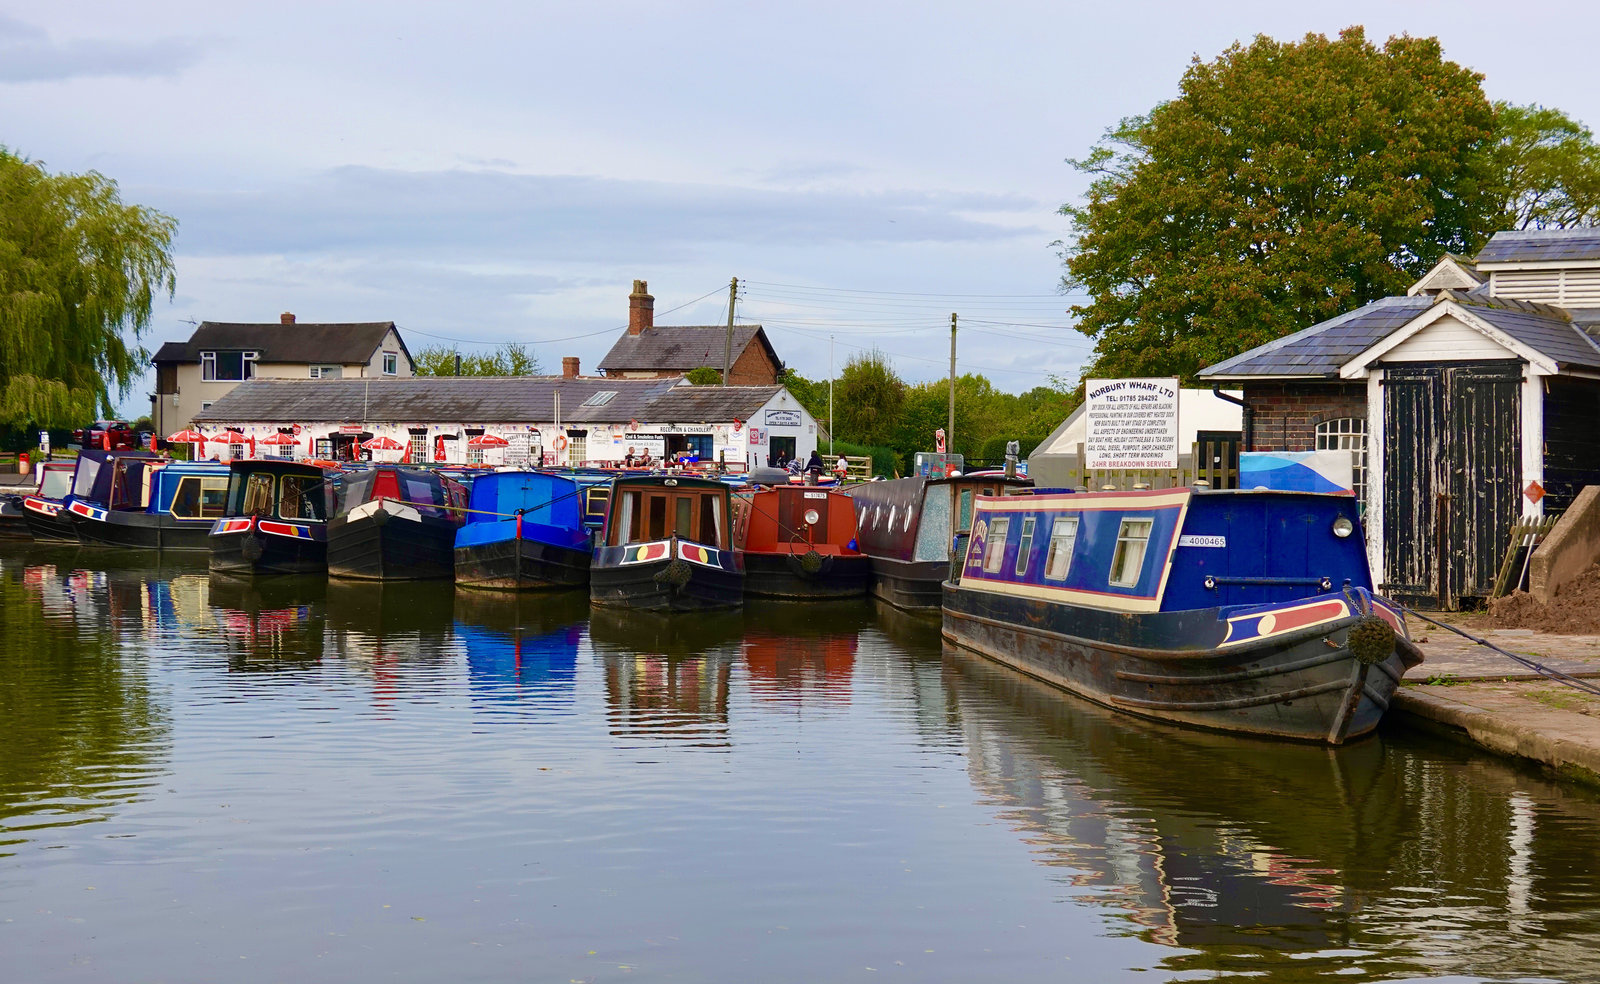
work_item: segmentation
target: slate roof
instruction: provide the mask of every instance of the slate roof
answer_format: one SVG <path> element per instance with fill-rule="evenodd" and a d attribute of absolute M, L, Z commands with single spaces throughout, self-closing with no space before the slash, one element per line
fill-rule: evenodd
<path fill-rule="evenodd" d="M 395 322 L 347 323 L 220 323 L 207 321 L 201 323 L 187 342 L 174 341 L 163 344 L 152 359 L 153 363 L 199 363 L 201 351 L 253 350 L 260 353 L 258 361 L 264 363 L 364 365 L 370 361 L 388 332 L 395 329 Z"/>
<path fill-rule="evenodd" d="M 1478 264 L 1537 262 L 1559 263 L 1565 261 L 1600 260 L 1600 229 L 1582 227 L 1581 229 L 1502 231 L 1496 233 L 1475 259 Z"/>
<path fill-rule="evenodd" d="M 259 379 L 244 381 L 194 418 L 197 423 L 316 422 L 420 423 L 425 422 L 526 423 L 553 420 L 555 394 L 560 392 L 562 423 L 687 422 L 747 419 L 782 387 L 679 387 L 680 377 L 633 379 L 591 377 L 529 376 L 525 377 L 425 377 L 306 380 Z M 591 397 L 604 392 L 616 394 L 599 406 L 584 406 Z"/>
<path fill-rule="evenodd" d="M 1436 302 L 1431 296 L 1382 298 L 1355 310 L 1268 343 L 1202 370 L 1198 377 L 1215 381 L 1237 378 L 1312 377 L 1336 378 L 1341 366 L 1373 344 L 1421 314 Z"/>
<path fill-rule="evenodd" d="M 1587 367 L 1600 367 L 1600 346 L 1559 309 L 1546 305 L 1496 299 L 1490 302 L 1475 299 L 1468 301 L 1456 296 L 1474 315 L 1560 364 Z"/>
<path fill-rule="evenodd" d="M 600 370 L 608 372 L 657 370 L 662 371 L 685 372 L 704 366 L 720 369 L 723 364 L 727 340 L 727 326 L 656 326 L 644 329 L 637 336 L 624 332 L 599 364 Z M 782 365 L 761 325 L 735 325 L 732 358 L 736 362 L 749 345 L 759 339 L 775 365 Z"/>

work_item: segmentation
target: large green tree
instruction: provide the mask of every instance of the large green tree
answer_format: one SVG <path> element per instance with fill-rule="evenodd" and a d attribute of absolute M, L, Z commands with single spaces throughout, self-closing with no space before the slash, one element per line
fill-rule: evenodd
<path fill-rule="evenodd" d="M 1501 203 L 1500 227 L 1515 229 L 1569 228 L 1600 223 L 1600 146 L 1596 145 L 1591 130 L 1559 110 L 1536 105 L 1522 107 L 1499 102 L 1497 109 L 1497 137 L 1494 153 Z"/>
<path fill-rule="evenodd" d="M 1499 219 L 1501 202 L 1494 174 L 1495 113 L 1475 73 L 1444 59 L 1437 38 L 1394 37 L 1378 48 L 1355 26 L 1332 40 L 1316 33 L 1290 44 L 1259 36 L 1248 46 L 1234 45 L 1212 62 L 1192 62 L 1174 99 L 1118 125 L 1077 167 L 1095 176 L 1083 204 L 1062 206 L 1072 225 L 1063 287 L 1088 293 L 1092 301 L 1073 308 L 1080 330 L 1097 340 L 1093 375 L 1191 375 L 1208 364 L 1408 286 L 1446 251 L 1472 252 Z"/>
<path fill-rule="evenodd" d="M 900 423 L 901 410 L 905 399 L 906 385 L 895 372 L 884 353 L 876 349 L 857 353 L 845 364 L 835 385 L 834 418 L 837 438 L 864 445 L 890 444 Z"/>
<path fill-rule="evenodd" d="M 415 374 L 422 376 L 511 376 L 538 375 L 543 371 L 539 359 L 522 344 L 504 343 L 491 353 L 462 353 L 455 347 L 433 346 L 422 349 L 415 355 L 413 363 Z M 460 369 L 458 373 L 456 361 L 460 357 Z"/>
<path fill-rule="evenodd" d="M 149 356 L 137 341 L 150 326 L 155 297 L 175 290 L 175 268 L 170 254 L 177 220 L 154 209 L 123 203 L 115 182 L 93 171 L 80 175 L 51 173 L 43 166 L 0 147 L 0 425 L 59 427 L 80 424 L 111 411 L 113 386 L 120 397 L 144 368 Z"/>

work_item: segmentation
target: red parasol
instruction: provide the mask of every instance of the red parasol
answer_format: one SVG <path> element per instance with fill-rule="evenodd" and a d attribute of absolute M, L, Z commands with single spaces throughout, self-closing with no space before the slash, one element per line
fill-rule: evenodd
<path fill-rule="evenodd" d="M 298 439 L 291 435 L 280 432 L 263 438 L 259 439 L 259 444 L 281 446 L 294 445 L 298 444 Z"/>
<path fill-rule="evenodd" d="M 505 447 L 510 444 L 507 440 L 498 436 L 489 434 L 484 434 L 468 439 L 467 446 L 480 448 L 485 447 Z"/>
<path fill-rule="evenodd" d="M 230 444 L 244 444 L 247 440 L 246 436 L 240 432 L 233 430 L 227 430 L 220 434 L 207 439 Z"/>
<path fill-rule="evenodd" d="M 174 443 L 203 444 L 207 439 L 204 435 L 197 431 L 192 429 L 184 429 L 168 437 L 167 442 Z"/>
<path fill-rule="evenodd" d="M 386 436 L 371 438 L 361 444 L 364 449 L 374 451 L 391 451 L 404 449 L 405 445 Z"/>

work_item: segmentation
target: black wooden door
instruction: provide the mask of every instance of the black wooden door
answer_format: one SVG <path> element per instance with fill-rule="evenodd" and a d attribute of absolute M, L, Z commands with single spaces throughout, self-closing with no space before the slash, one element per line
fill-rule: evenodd
<path fill-rule="evenodd" d="M 1520 428 L 1521 363 L 1509 361 L 1458 365 L 1397 365 L 1384 367 L 1384 591 L 1403 600 L 1454 610 L 1464 598 L 1487 596 L 1511 528 L 1520 512 L 1521 441 Z"/>

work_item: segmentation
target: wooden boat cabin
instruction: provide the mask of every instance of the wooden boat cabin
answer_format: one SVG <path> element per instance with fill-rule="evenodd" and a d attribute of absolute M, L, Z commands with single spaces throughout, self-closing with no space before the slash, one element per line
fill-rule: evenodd
<path fill-rule="evenodd" d="M 740 492 L 733 496 L 735 515 L 735 543 L 744 554 L 746 596 L 800 599 L 836 598 L 865 595 L 871 582 L 871 560 L 857 549 L 855 503 L 849 495 L 831 489 L 785 485 Z"/>
<path fill-rule="evenodd" d="M 327 570 L 327 521 L 333 511 L 335 470 L 304 462 L 253 459 L 231 462 L 225 515 L 214 524 L 210 534 L 212 570 L 236 575 L 313 573 Z"/>
<path fill-rule="evenodd" d="M 1033 486 L 1030 479 L 990 474 L 944 477 L 917 476 L 853 486 L 848 489 L 855 503 L 859 549 L 871 558 L 874 595 L 896 606 L 910 610 L 938 611 L 941 603 L 940 587 L 947 575 L 954 535 L 970 528 L 973 504 L 977 496 L 1006 494 Z"/>
<path fill-rule="evenodd" d="M 588 513 L 591 503 L 589 495 L 595 488 L 609 484 L 610 476 L 589 476 L 539 471 L 503 471 L 483 474 L 473 481 L 468 519 L 455 535 L 454 566 L 458 586 L 505 590 L 541 590 L 583 588 L 589 583 L 595 524 Z"/>
<path fill-rule="evenodd" d="M 116 463 L 123 476 L 123 488 L 139 483 L 138 495 L 129 499 L 127 508 L 100 508 L 78 500 L 71 505 L 72 519 L 82 543 L 138 549 L 202 552 L 210 550 L 209 533 L 216 520 L 224 514 L 231 466 L 220 462 L 175 462 L 155 463 L 130 461 Z"/>
<path fill-rule="evenodd" d="M 37 473 L 38 485 L 33 491 L 20 497 L 18 504 L 18 518 L 22 525 L 22 535 L 39 541 L 56 541 L 75 540 L 76 535 L 68 520 L 60 514 L 65 508 L 65 499 L 71 494 L 72 480 L 76 465 L 70 461 L 49 461 L 39 464 Z"/>
<path fill-rule="evenodd" d="M 455 537 L 464 519 L 468 496 L 464 485 L 426 469 L 383 464 L 343 475 L 339 484 L 338 511 L 327 527 L 329 576 L 379 580 L 449 579 L 454 573 Z"/>
<path fill-rule="evenodd" d="M 1355 499 L 1347 494 L 1175 490 L 1081 493 L 1059 492 L 976 499 L 971 535 L 961 537 L 944 598 L 943 632 L 947 639 L 1077 694 L 1130 713 L 1187 725 L 1336 744 L 1373 731 L 1404 671 L 1422 660 L 1394 603 L 1374 595 Z"/>
<path fill-rule="evenodd" d="M 730 487 L 723 482 L 693 477 L 655 474 L 646 476 L 619 476 L 613 480 L 610 505 L 601 545 L 596 549 L 590 573 L 591 601 L 598 605 L 658 611 L 687 611 L 735 608 L 743 604 L 744 566 L 732 543 Z"/>

